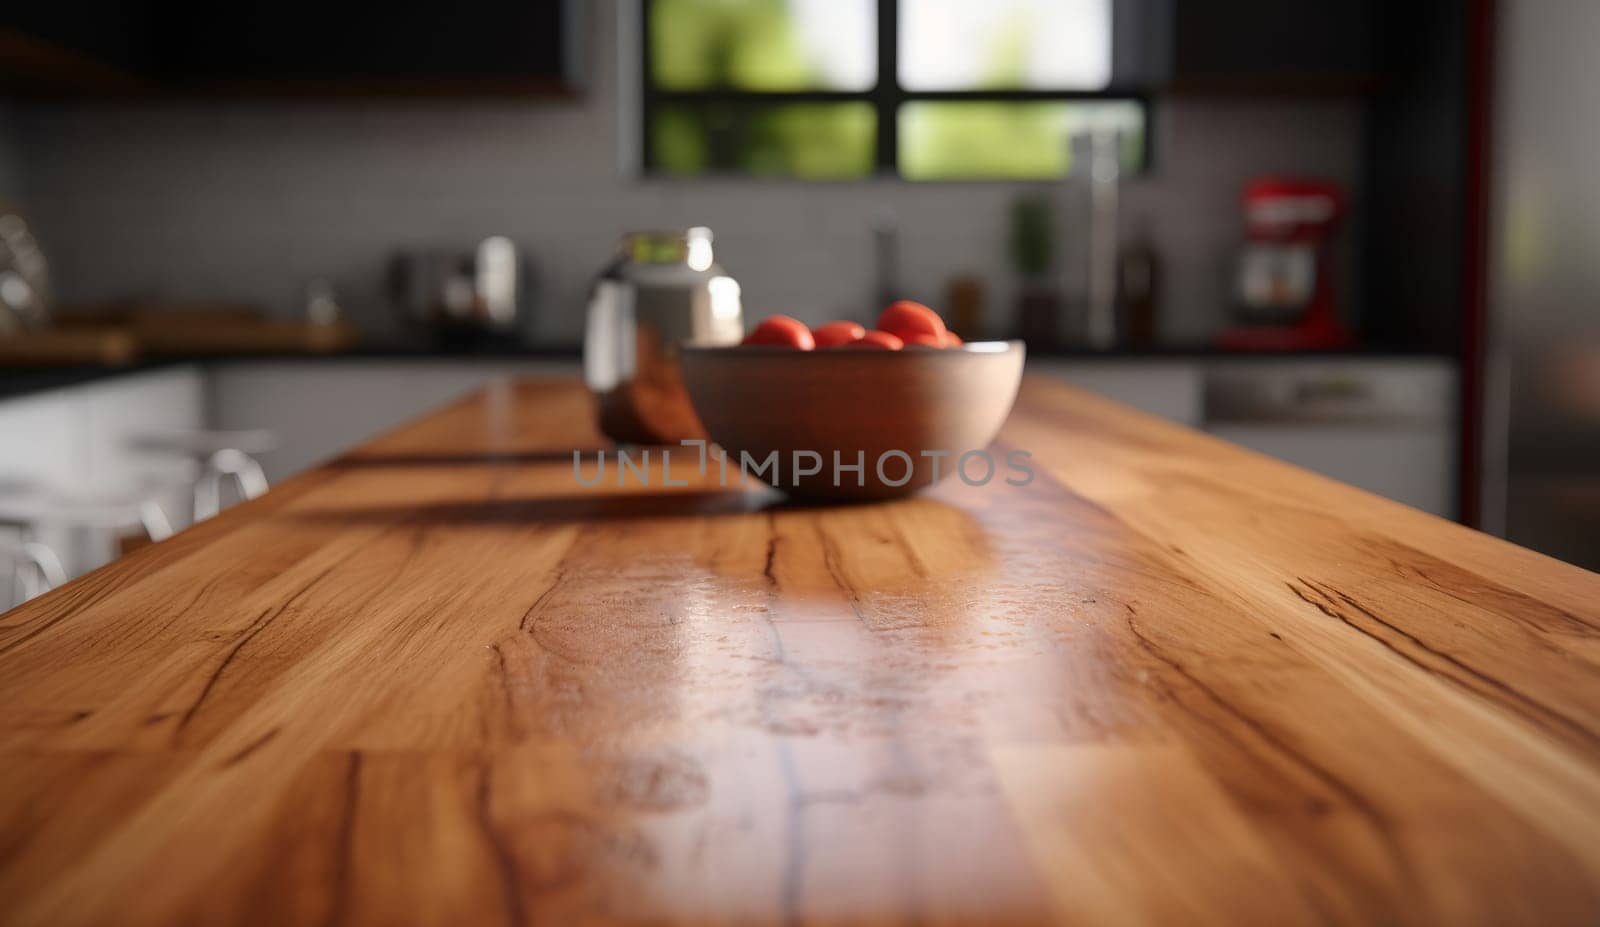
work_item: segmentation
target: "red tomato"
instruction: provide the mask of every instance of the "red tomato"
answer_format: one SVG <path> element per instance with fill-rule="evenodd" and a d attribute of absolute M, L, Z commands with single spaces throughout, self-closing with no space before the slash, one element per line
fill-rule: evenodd
<path fill-rule="evenodd" d="M 951 348 L 961 347 L 965 343 L 961 337 L 952 331 L 946 331 L 945 338 L 944 347 Z"/>
<path fill-rule="evenodd" d="M 842 346 L 849 349 L 880 350 L 898 351 L 904 347 L 903 341 L 893 333 L 877 330 L 868 331 L 858 340 Z"/>
<path fill-rule="evenodd" d="M 813 334 L 817 348 L 827 348 L 847 345 L 860 339 L 865 335 L 866 329 L 859 323 L 841 320 L 827 323 L 814 330 Z"/>
<path fill-rule="evenodd" d="M 930 348 L 941 349 L 945 347 L 947 343 L 943 337 L 925 333 L 906 334 L 902 339 L 907 346 L 918 346 Z"/>
<path fill-rule="evenodd" d="M 771 345 L 789 347 L 801 350 L 812 350 L 816 345 L 811 331 L 800 321 L 784 315 L 774 315 L 765 319 L 743 339 L 742 345 Z"/>
<path fill-rule="evenodd" d="M 878 329 L 890 332 L 904 339 L 920 334 L 930 335 L 942 340 L 946 328 L 940 316 L 927 306 L 908 300 L 900 300 L 889 305 L 878 318 L 877 325 Z"/>

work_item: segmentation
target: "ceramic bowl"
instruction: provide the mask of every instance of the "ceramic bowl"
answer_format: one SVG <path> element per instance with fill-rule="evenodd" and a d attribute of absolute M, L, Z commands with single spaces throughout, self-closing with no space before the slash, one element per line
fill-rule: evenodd
<path fill-rule="evenodd" d="M 730 473 L 745 459 L 746 473 L 798 498 L 844 500 L 886 498 L 911 494 L 936 482 L 951 475 L 963 453 L 987 449 L 1008 416 L 1020 383 L 1025 352 L 1022 341 L 972 343 L 956 349 L 909 348 L 899 351 L 836 349 L 801 351 L 772 346 L 684 347 L 681 365 L 690 400 L 708 435 L 728 453 Z M 984 460 L 974 455 L 964 471 L 973 482 L 985 476 Z M 1006 474 L 1004 456 L 990 452 L 996 481 Z M 775 451 L 777 473 L 761 468 Z M 844 469 L 861 463 L 861 471 Z"/>

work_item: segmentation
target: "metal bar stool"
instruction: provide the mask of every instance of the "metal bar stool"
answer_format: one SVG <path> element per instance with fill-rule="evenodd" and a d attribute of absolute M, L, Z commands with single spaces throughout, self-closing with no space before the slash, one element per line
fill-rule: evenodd
<path fill-rule="evenodd" d="M 139 436 L 129 443 L 132 448 L 142 451 L 186 458 L 195 464 L 192 491 L 192 518 L 195 523 L 215 516 L 223 506 L 223 485 L 231 482 L 238 500 L 255 499 L 270 488 L 264 471 L 253 455 L 268 453 L 277 447 L 276 437 L 270 432 L 257 429 L 237 431 L 190 431 Z"/>
<path fill-rule="evenodd" d="M 0 557 L 9 562 L 10 604 L 15 605 L 25 602 L 66 582 L 66 571 L 54 550 L 44 543 L 34 540 L 23 540 L 14 544 L 8 543 L 0 544 Z"/>
<path fill-rule="evenodd" d="M 0 496 L 0 529 L 8 529 L 13 536 L 10 541 L 0 541 L 0 553 L 10 564 L 11 605 L 18 604 L 64 583 L 71 573 L 56 550 L 39 538 L 44 527 L 53 526 L 107 533 L 113 537 L 128 528 L 138 528 L 152 541 L 164 540 L 173 533 L 170 521 L 152 492 L 145 491 L 109 497 L 69 496 L 37 490 Z M 104 557 L 96 557 L 80 565 L 80 571 L 97 565 Z"/>
<path fill-rule="evenodd" d="M 206 462 L 193 490 L 194 508 L 193 518 L 197 522 L 215 516 L 221 509 L 222 484 L 225 479 L 232 479 L 240 498 L 245 500 L 257 498 L 268 490 L 268 482 L 259 463 L 249 455 L 236 449 L 228 448 L 214 452 Z"/>

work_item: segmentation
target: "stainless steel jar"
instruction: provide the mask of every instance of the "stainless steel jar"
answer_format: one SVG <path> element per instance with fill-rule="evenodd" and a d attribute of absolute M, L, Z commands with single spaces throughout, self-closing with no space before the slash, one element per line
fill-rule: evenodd
<path fill-rule="evenodd" d="M 634 232 L 621 237 L 616 256 L 597 279 L 589 302 L 584 349 L 585 380 L 598 399 L 601 431 L 616 441 L 630 443 L 675 443 L 681 439 L 705 437 L 683 387 L 678 355 L 679 344 L 713 345 L 738 343 L 743 332 L 740 287 L 713 259 L 711 230 L 701 227 L 675 231 Z"/>

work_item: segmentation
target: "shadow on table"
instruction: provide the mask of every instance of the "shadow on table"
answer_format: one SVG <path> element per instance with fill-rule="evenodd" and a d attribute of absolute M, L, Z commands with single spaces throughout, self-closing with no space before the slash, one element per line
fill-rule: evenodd
<path fill-rule="evenodd" d="M 784 505 L 782 498 L 774 493 L 719 489 L 675 492 L 614 492 L 572 495 L 483 499 L 464 501 L 322 508 L 295 514 L 297 520 L 343 523 L 384 523 L 474 525 L 593 522 L 631 519 L 696 518 L 750 513 Z"/>
<path fill-rule="evenodd" d="M 291 517 L 301 521 L 356 524 L 395 523 L 445 525 L 506 525 L 578 523 L 636 519 L 699 518 L 767 512 L 803 511 L 808 512 L 864 512 L 886 507 L 933 502 L 943 508 L 950 506 L 924 496 L 851 503 L 791 500 L 776 491 L 761 489 L 716 488 L 678 491 L 604 492 L 542 496 L 528 496 L 456 501 L 321 507 L 294 513 Z"/>
<path fill-rule="evenodd" d="M 326 469 L 345 470 L 442 466 L 503 465 L 554 463 L 572 464 L 574 450 L 570 448 L 541 450 L 467 453 L 437 453 L 423 452 L 398 454 L 392 453 L 365 455 L 357 454 L 337 459 L 324 465 Z M 579 450 L 586 460 L 598 452 L 599 447 Z"/>
<path fill-rule="evenodd" d="M 977 512 L 926 493 L 897 499 L 854 503 L 793 502 L 770 488 L 720 488 L 671 491 L 618 491 L 446 501 L 317 507 L 284 514 L 300 523 L 341 526 L 383 525 L 400 530 L 478 528 L 511 532 L 544 526 L 607 526 L 594 543 L 624 546 L 642 559 L 694 555 L 704 570 L 750 580 L 748 558 L 727 560 L 716 545 L 704 547 L 695 522 L 732 517 L 805 516 L 794 522 L 774 517 L 768 525 L 719 537 L 767 545 L 768 559 L 779 546 L 799 563 L 812 562 L 785 580 L 785 595 L 792 599 L 837 599 L 841 583 L 857 616 L 884 628 L 914 621 L 957 627 L 994 561 L 994 537 Z M 833 564 L 864 555 L 871 564 L 872 582 L 858 586 L 833 566 L 817 574 L 816 563 Z M 682 545 L 661 540 L 681 536 Z"/>

